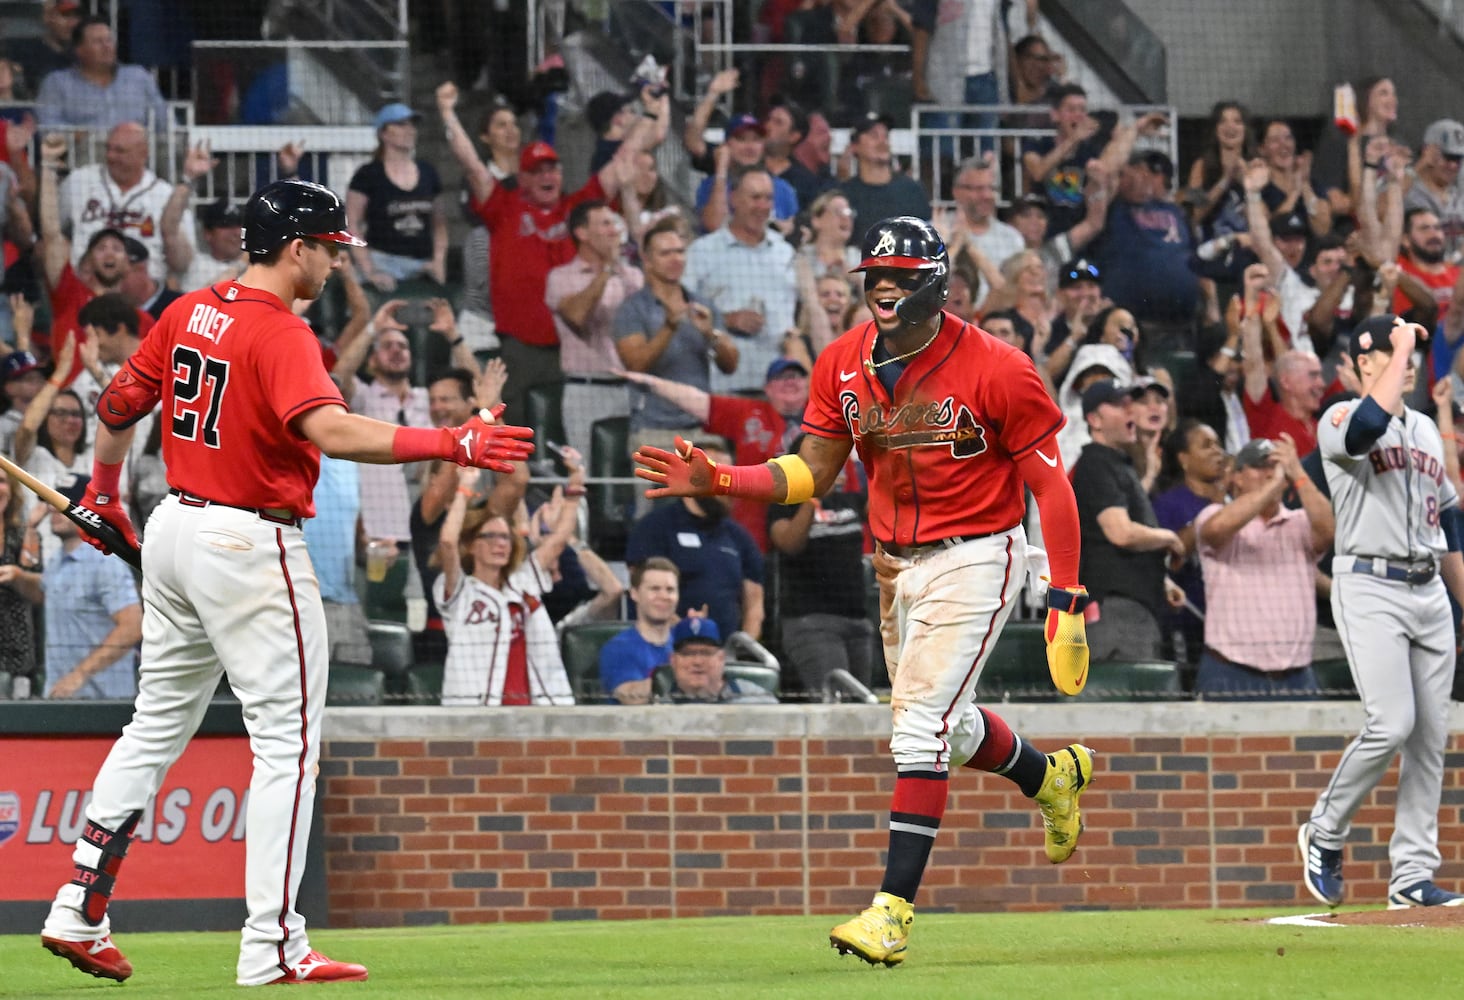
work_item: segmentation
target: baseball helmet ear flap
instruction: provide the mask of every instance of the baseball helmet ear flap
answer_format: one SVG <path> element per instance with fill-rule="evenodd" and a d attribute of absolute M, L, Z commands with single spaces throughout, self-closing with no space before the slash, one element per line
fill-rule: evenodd
<path fill-rule="evenodd" d="M 946 259 L 937 260 L 935 267 L 927 270 L 922 284 L 911 294 L 896 304 L 895 313 L 904 324 L 911 326 L 919 326 L 933 317 L 946 303 L 949 293 L 949 271 Z"/>

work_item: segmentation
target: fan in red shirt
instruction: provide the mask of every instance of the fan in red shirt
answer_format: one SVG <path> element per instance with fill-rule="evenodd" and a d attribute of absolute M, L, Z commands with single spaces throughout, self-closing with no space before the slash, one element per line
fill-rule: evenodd
<path fill-rule="evenodd" d="M 535 385 L 562 381 L 556 327 L 545 297 L 548 273 L 574 258 L 576 250 L 567 226 L 569 211 L 586 200 L 612 201 L 620 190 L 622 176 L 634 166 L 636 154 L 658 140 L 649 120 L 642 117 L 627 135 L 614 157 L 578 191 L 565 195 L 559 158 L 552 146 L 538 141 L 523 148 L 516 187 L 498 184 L 476 152 L 455 111 L 459 91 L 451 81 L 437 87 L 437 103 L 451 147 L 462 168 L 472 197 L 472 208 L 487 225 L 491 242 L 489 292 L 502 354 L 509 375 L 502 394 L 509 420 L 521 418 L 524 393 Z M 657 124 L 664 137 L 664 125 L 658 117 Z"/>
<path fill-rule="evenodd" d="M 1461 268 L 1445 261 L 1447 246 L 1443 226 L 1438 216 L 1430 210 L 1416 206 L 1405 213 L 1403 249 L 1396 260 L 1402 273 L 1391 306 L 1393 313 L 1417 317 L 1430 330 L 1437 318 L 1441 318 L 1452 301 L 1454 287 L 1459 278 Z M 1419 309 L 1428 315 L 1419 315 Z"/>
<path fill-rule="evenodd" d="M 781 503 L 800 503 L 830 490 L 852 449 L 857 448 L 869 479 L 869 517 L 877 543 L 874 564 L 880 585 L 881 629 L 892 688 L 893 731 L 890 746 L 897 768 L 884 881 L 870 908 L 830 932 L 831 946 L 874 963 L 896 964 L 904 959 L 916 894 L 945 810 L 951 766 L 1002 773 L 1036 801 L 1043 815 L 1047 857 L 1056 864 L 1072 856 L 1081 829 L 1077 798 L 1092 779 L 1093 751 L 1076 743 L 1047 756 L 1013 732 L 999 716 L 974 704 L 975 683 L 1028 576 L 1042 561 L 1023 533 L 1024 485 L 1033 490 L 1050 550 L 1048 665 L 1058 689 L 1075 694 L 1086 680 L 1088 658 L 1082 613 L 1088 597 L 1078 582 L 1079 528 L 1076 504 L 1059 456 L 1055 434 L 1065 421 L 1026 355 L 941 309 L 948 295 L 949 261 L 945 245 L 929 223 L 911 216 L 880 221 L 865 235 L 862 264 L 866 302 L 875 318 L 842 334 L 815 361 L 800 451 L 757 466 L 713 466 L 703 452 L 678 440 L 676 452 L 645 446 L 636 453 L 637 476 L 656 484 L 647 497 L 727 495 Z"/>

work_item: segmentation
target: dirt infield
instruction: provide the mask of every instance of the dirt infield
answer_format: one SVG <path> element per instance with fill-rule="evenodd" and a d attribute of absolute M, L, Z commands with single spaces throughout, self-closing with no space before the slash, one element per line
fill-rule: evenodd
<path fill-rule="evenodd" d="M 1448 927 L 1464 929 L 1464 907 L 1416 907 L 1399 910 L 1344 911 L 1339 913 L 1314 913 L 1302 917 L 1272 918 L 1267 922 L 1274 923 L 1298 924 L 1306 926 L 1377 926 L 1441 928 Z"/>

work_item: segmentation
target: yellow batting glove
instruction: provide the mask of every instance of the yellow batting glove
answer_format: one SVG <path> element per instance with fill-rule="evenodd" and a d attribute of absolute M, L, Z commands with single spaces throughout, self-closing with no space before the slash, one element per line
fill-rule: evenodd
<path fill-rule="evenodd" d="M 1046 651 L 1050 674 L 1055 687 L 1064 695 L 1076 695 L 1082 691 L 1087 679 L 1089 667 L 1089 654 L 1082 611 L 1090 599 L 1084 587 L 1069 588 L 1050 588 L 1047 597 L 1048 612 L 1045 627 Z"/>

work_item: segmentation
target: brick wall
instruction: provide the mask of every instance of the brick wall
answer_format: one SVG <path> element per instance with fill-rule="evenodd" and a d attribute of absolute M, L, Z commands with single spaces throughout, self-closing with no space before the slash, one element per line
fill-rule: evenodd
<path fill-rule="evenodd" d="M 330 920 L 336 926 L 693 916 L 733 913 L 841 913 L 865 906 L 881 875 L 892 774 L 884 735 L 667 735 L 663 737 L 546 735 L 505 738 L 341 738 L 344 727 L 329 725 L 322 766 Z M 1293 905 L 1311 903 L 1299 882 L 1295 834 L 1349 737 L 1340 733 L 1310 735 L 1226 734 L 1082 737 L 1100 753 L 1094 788 L 1081 799 L 1087 826 L 1075 858 L 1058 867 L 1045 862 L 1037 810 L 1004 778 L 965 770 L 952 777 L 950 803 L 919 901 L 922 908 L 958 911 Z M 1350 901 L 1384 900 L 1395 768 L 1356 819 L 1345 868 Z M 1449 757 L 1440 832 L 1446 884 L 1464 877 L 1464 795 L 1457 737 Z M 1075 730 L 1031 737 L 1046 750 L 1080 738 Z"/>

